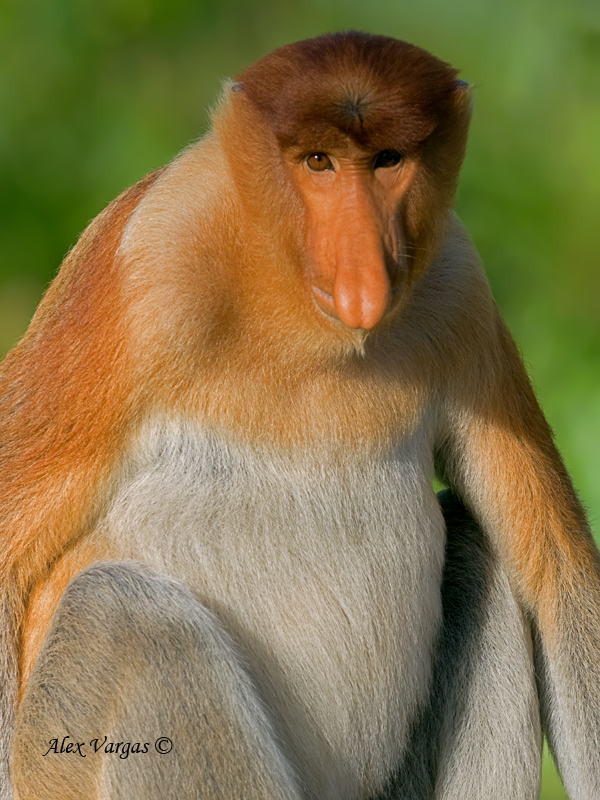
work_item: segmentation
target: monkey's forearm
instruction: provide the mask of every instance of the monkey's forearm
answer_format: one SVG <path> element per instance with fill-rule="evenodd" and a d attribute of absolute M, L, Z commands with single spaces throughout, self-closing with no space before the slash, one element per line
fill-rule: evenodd
<path fill-rule="evenodd" d="M 442 461 L 446 479 L 457 489 L 500 555 L 515 592 L 533 623 L 534 651 L 543 722 L 571 800 L 591 800 L 600 796 L 600 560 L 583 509 L 556 448 L 549 428 L 537 404 L 512 342 L 503 342 L 505 372 L 498 382 L 498 394 L 471 408 L 464 406 L 455 418 Z"/>

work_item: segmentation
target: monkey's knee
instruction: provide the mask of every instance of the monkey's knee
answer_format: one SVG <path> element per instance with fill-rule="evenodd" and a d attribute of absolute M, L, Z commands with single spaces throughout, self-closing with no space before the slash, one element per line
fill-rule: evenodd
<path fill-rule="evenodd" d="M 231 641 L 217 620 L 179 583 L 134 564 L 106 563 L 91 567 L 73 579 L 62 598 L 18 711 L 12 756 L 12 776 L 20 798 L 155 798 L 173 796 L 180 798 L 297 798 L 291 771 L 275 742 L 270 721 Z"/>

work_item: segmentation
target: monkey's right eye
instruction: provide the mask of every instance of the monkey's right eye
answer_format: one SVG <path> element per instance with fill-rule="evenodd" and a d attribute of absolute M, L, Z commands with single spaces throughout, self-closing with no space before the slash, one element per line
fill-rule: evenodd
<path fill-rule="evenodd" d="M 402 159 L 402 154 L 395 150 L 384 150 L 379 152 L 375 159 L 374 165 L 374 169 L 383 168 L 390 168 L 399 164 Z"/>
<path fill-rule="evenodd" d="M 316 171 L 334 170 L 333 164 L 328 156 L 324 153 L 313 153 L 306 158 L 306 164 L 311 170 Z"/>

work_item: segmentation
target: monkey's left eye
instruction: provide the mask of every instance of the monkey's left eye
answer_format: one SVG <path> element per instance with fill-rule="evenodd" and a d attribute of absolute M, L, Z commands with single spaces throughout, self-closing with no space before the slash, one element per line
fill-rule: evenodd
<path fill-rule="evenodd" d="M 333 164 L 328 156 L 324 153 L 313 153 L 306 158 L 307 165 L 311 170 L 316 171 L 334 170 Z"/>
<path fill-rule="evenodd" d="M 402 154 L 395 150 L 383 150 L 377 154 L 374 164 L 374 169 L 383 168 L 390 168 L 396 166 L 402 159 Z"/>

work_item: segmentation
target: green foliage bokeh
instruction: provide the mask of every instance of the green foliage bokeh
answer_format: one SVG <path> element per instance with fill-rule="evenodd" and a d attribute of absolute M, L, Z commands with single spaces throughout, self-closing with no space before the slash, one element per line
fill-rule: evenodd
<path fill-rule="evenodd" d="M 600 175 L 600 4 L 595 0 L 422 0 L 418 3 L 395 0 L 314 0 L 290 2 L 279 0 L 0 0 L 0 354 L 6 351 L 23 332 L 45 286 L 87 222 L 121 190 L 171 158 L 206 129 L 209 109 L 218 95 L 220 82 L 277 45 L 330 30 L 356 28 L 409 39 L 462 69 L 461 75 L 476 86 L 474 120 L 457 206 L 484 259 L 496 297 L 520 345 L 559 444 L 598 532 L 600 513 Z M 547 761 L 542 800 L 556 800 L 565 796 Z"/>

